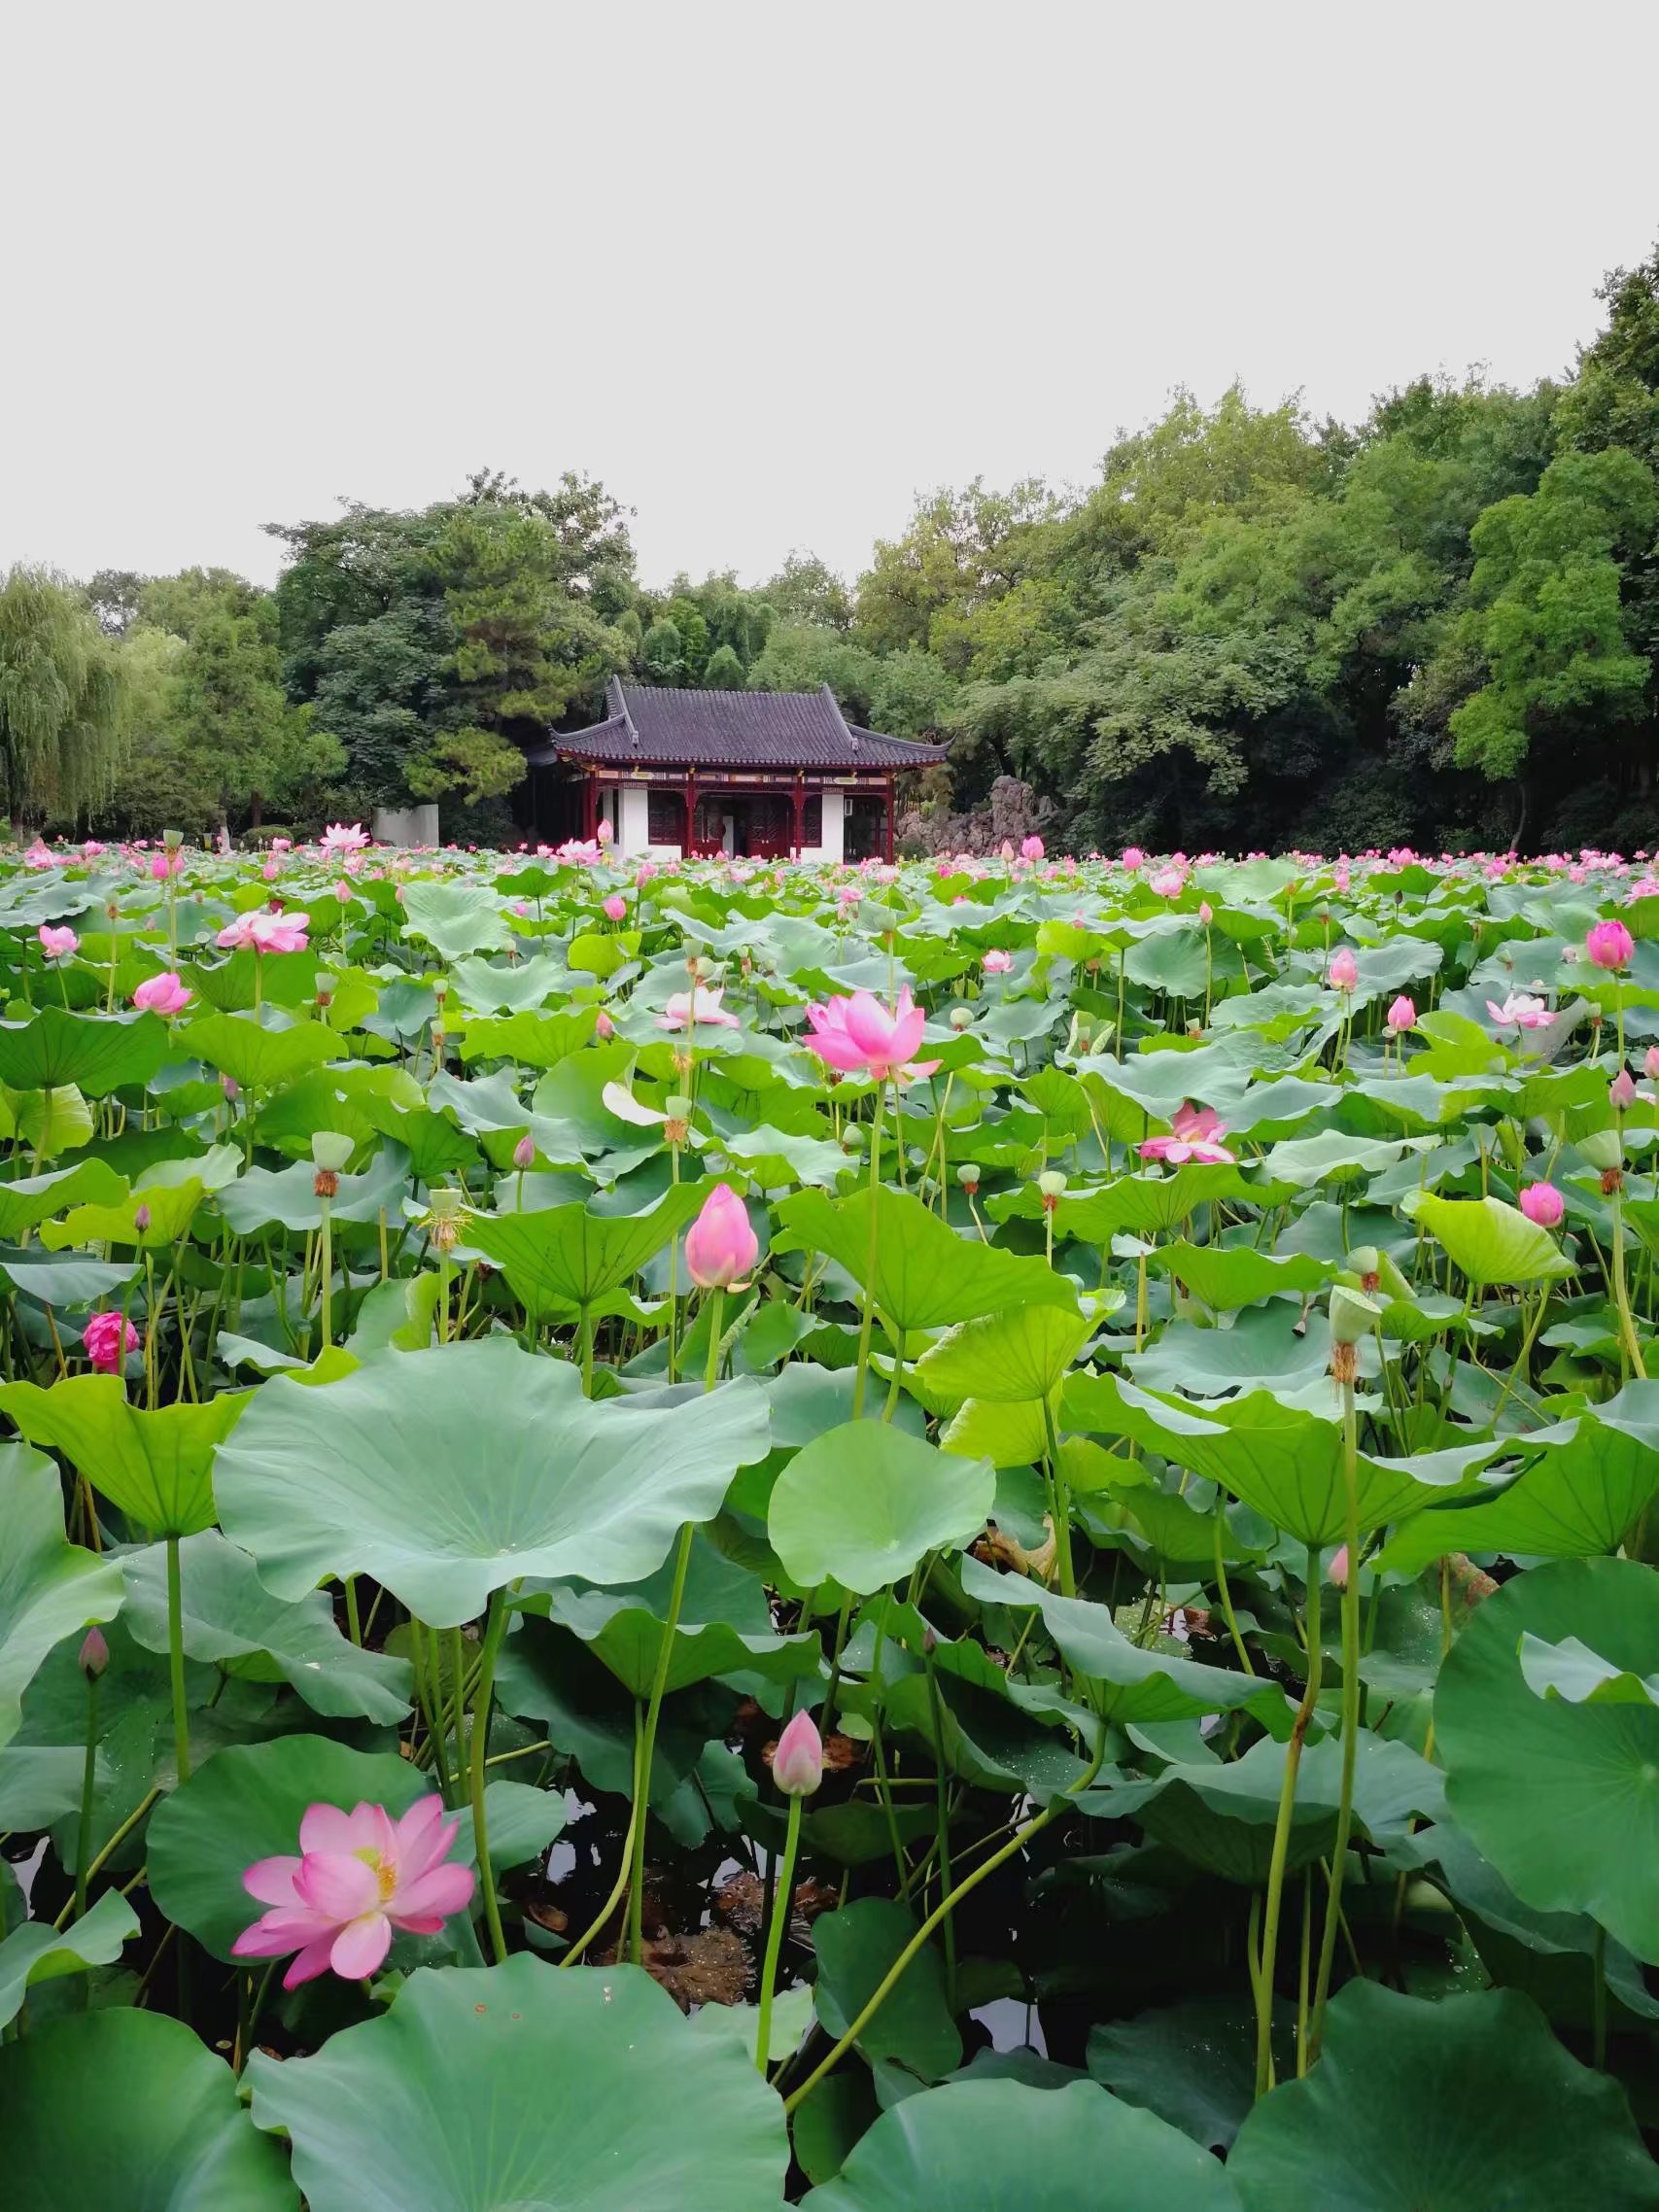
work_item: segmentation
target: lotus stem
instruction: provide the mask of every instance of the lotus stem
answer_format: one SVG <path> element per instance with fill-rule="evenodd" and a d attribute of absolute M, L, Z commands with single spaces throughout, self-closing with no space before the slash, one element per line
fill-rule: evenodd
<path fill-rule="evenodd" d="M 669 1609 L 644 1723 L 637 1781 L 629 1861 L 629 1956 L 633 1964 L 639 1965 L 642 1952 L 642 1910 L 644 1860 L 648 1822 L 648 1802 L 656 1735 L 674 1654 L 696 1524 L 687 1521 L 680 1530 Z"/>
<path fill-rule="evenodd" d="M 478 1875 L 485 1916 L 496 1964 L 504 1963 L 507 1953 L 489 1851 L 485 1801 L 485 1771 L 490 1719 L 497 1661 L 506 1619 L 505 1589 L 498 1587 L 491 1597 L 482 1647 L 481 1665 L 473 1708 L 470 1745 L 470 1797 Z"/>
<path fill-rule="evenodd" d="M 1361 1652 L 1360 1589 L 1360 1542 L 1357 1462 L 1357 1419 L 1354 1380 L 1345 1376 L 1342 1382 L 1346 1573 L 1341 1596 L 1342 1658 L 1342 1755 L 1337 1822 L 1332 1848 L 1330 1894 L 1320 1949 L 1307 2055 L 1309 2064 L 1319 2057 L 1342 1897 L 1347 1851 L 1351 1831 L 1354 1782 L 1360 1724 L 1361 1688 L 1359 1671 Z"/>
<path fill-rule="evenodd" d="M 853 1420 L 862 1416 L 870 1352 L 875 1302 L 875 1278 L 878 1249 L 881 1144 L 885 1086 L 878 1085 L 871 1129 L 869 1196 L 870 1220 L 855 1382 L 851 1411 Z"/>
<path fill-rule="evenodd" d="M 1278 1933 L 1298 1769 L 1303 1744 L 1318 1700 L 1322 1672 L 1320 1559 L 1317 1548 L 1309 1546 L 1307 1558 L 1307 1677 L 1287 1748 L 1283 1780 L 1269 1866 L 1262 1930 L 1260 1978 L 1257 1988 L 1257 2048 L 1255 2092 L 1259 2099 L 1274 2085 L 1271 2040 L 1272 2007 Z"/>
<path fill-rule="evenodd" d="M 97 1739 L 97 1675 L 88 1671 L 86 1677 L 87 1699 L 86 1728 L 77 1843 L 74 1898 L 74 1917 L 78 1919 L 86 1914 L 86 1906 L 95 1780 Z"/>
<path fill-rule="evenodd" d="M 789 1918 L 793 1877 L 798 1849 L 804 1800 L 800 1794 L 790 1794 L 786 1835 L 778 1876 L 777 1901 L 771 1918 L 760 1983 L 755 2062 L 764 2080 L 769 2067 L 770 2030 L 775 1984 L 784 1926 Z"/>
<path fill-rule="evenodd" d="M 166 1537 L 166 1572 L 169 1665 L 177 1780 L 181 1785 L 190 1779 L 190 1767 L 183 1637 L 182 1578 L 179 1537 L 174 1533 Z"/>

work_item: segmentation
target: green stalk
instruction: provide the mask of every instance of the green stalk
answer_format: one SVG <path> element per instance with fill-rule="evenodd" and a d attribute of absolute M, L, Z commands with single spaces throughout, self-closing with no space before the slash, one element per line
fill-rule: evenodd
<path fill-rule="evenodd" d="M 332 1339 L 331 1329 L 332 1260 L 331 1247 L 331 1216 L 330 1199 L 327 1194 L 319 1194 L 320 1221 L 321 1325 L 322 1348 L 326 1350 L 330 1347 Z"/>
<path fill-rule="evenodd" d="M 870 1219 L 855 1385 L 852 1403 L 852 1419 L 859 1419 L 862 1415 L 874 1317 L 874 1289 L 878 1245 L 881 1141 L 884 1101 L 884 1086 L 878 1085 L 871 1133 L 871 1158 L 869 1186 Z"/>
<path fill-rule="evenodd" d="M 1320 1562 L 1317 1549 L 1310 1547 L 1307 1560 L 1307 1678 L 1286 1753 L 1285 1770 L 1268 1873 L 1257 2003 L 1256 2094 L 1260 2098 L 1273 2084 L 1271 2040 L 1272 2005 L 1278 1932 L 1298 1769 L 1303 1744 L 1317 1703 L 1322 1674 Z"/>
<path fill-rule="evenodd" d="M 505 1591 L 500 1587 L 492 1594 L 482 1647 L 481 1664 L 472 1714 L 470 1752 L 470 1797 L 478 1876 L 482 1893 L 485 1916 L 497 1965 L 505 1962 L 507 1950 L 496 1893 L 488 1843 L 484 1791 L 488 1735 L 497 1661 L 506 1619 Z"/>
<path fill-rule="evenodd" d="M 1347 1549 L 1347 1572 L 1341 1598 L 1342 1650 L 1342 1757 L 1337 1824 L 1332 1846 L 1331 1890 L 1321 1943 L 1307 2056 L 1310 2064 L 1319 2057 L 1341 1903 L 1348 1843 L 1350 1836 L 1360 1717 L 1361 1687 L 1359 1674 L 1361 1643 L 1359 1573 L 1360 1553 L 1357 1468 L 1357 1423 L 1354 1381 L 1346 1379 L 1342 1382 L 1345 1503 L 1344 1537 Z"/>
<path fill-rule="evenodd" d="M 77 1846 L 74 1901 L 74 1917 L 78 1919 L 86 1912 L 86 1904 L 95 1780 L 97 1734 L 97 1676 L 88 1671 L 86 1677 L 87 1693 L 86 1731 Z"/>
<path fill-rule="evenodd" d="M 686 1522 L 680 1532 L 669 1609 L 643 1729 L 629 1858 L 628 1938 L 630 1962 L 639 1965 L 642 1952 L 642 1899 L 645 1851 L 648 1821 L 648 1799 L 657 1729 L 672 1663 L 696 1524 Z"/>
<path fill-rule="evenodd" d="M 166 1537 L 166 1567 L 169 1660 L 177 1778 L 181 1784 L 190 1779 L 190 1770 L 182 1621 L 182 1577 L 178 1535 Z"/>
<path fill-rule="evenodd" d="M 937 1670 L 933 1654 L 924 1642 L 924 1658 L 932 1714 L 935 1745 L 936 1831 L 942 1894 L 948 1893 L 953 1885 L 950 1851 L 950 1796 L 945 1750 L 945 1711 L 937 1680 Z M 943 1932 L 948 2010 L 955 2017 L 956 1961 L 953 1920 L 946 1919 Z"/>
<path fill-rule="evenodd" d="M 800 1794 L 790 1795 L 786 1836 L 779 1873 L 776 1908 L 772 1914 L 760 1982 L 756 2051 L 756 2063 L 763 2080 L 768 2074 L 771 2019 L 776 1977 L 784 1926 L 788 1919 L 794 1869 L 798 1849 L 804 1800 Z"/>

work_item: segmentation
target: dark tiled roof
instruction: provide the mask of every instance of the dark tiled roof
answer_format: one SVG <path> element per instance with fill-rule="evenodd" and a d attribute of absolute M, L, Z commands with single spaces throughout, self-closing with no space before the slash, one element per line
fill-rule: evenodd
<path fill-rule="evenodd" d="M 555 734 L 527 755 L 533 765 L 546 765 L 556 759 L 596 760 L 604 763 L 819 769 L 848 772 L 927 766 L 947 758 L 945 746 L 887 737 L 847 724 L 827 685 L 813 694 L 626 686 L 613 677 L 607 688 L 608 718 L 585 730 Z"/>

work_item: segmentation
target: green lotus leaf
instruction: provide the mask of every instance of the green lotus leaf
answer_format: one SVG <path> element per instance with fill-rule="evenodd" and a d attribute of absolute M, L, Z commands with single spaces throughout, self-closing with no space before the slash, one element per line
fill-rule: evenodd
<path fill-rule="evenodd" d="M 1086 2062 L 1090 2076 L 1127 2103 L 1146 2109 L 1208 2151 L 1226 2152 L 1254 2103 L 1257 2023 L 1248 2003 L 1227 1998 L 1190 1998 L 1172 2006 L 1149 2009 L 1128 2020 L 1096 2024 L 1089 2031 Z M 1272 2035 L 1280 2074 L 1295 2070 L 1294 2014 L 1290 2006 L 1275 2004 Z"/>
<path fill-rule="evenodd" d="M 51 1173 L 0 1184 L 0 1238 L 15 1240 L 24 1236 L 39 1224 L 76 1204 L 111 1205 L 119 1202 L 126 1188 L 124 1180 L 103 1159 L 88 1159 Z"/>
<path fill-rule="evenodd" d="M 1278 1257 L 1260 1252 L 1251 1246 L 1193 1245 L 1180 1241 L 1159 1246 L 1149 1256 L 1148 1266 L 1175 1278 L 1192 1296 L 1216 1312 L 1233 1311 L 1273 1296 L 1309 1294 L 1322 1290 L 1331 1271 L 1314 1257 L 1296 1253 Z"/>
<path fill-rule="evenodd" d="M 315 1189 L 316 1170 L 309 1158 L 280 1171 L 254 1166 L 221 1194 L 220 1204 L 231 1227 L 240 1235 L 250 1235 L 274 1223 L 294 1232 L 317 1228 L 322 1219 L 322 1205 Z M 329 1211 L 336 1222 L 373 1223 L 382 1213 L 397 1216 L 408 1187 L 409 1158 L 400 1146 L 391 1143 L 382 1146 L 363 1172 L 340 1172 Z"/>
<path fill-rule="evenodd" d="M 261 1385 L 237 1434 L 220 1452 L 215 1483 L 225 1533 L 259 1561 L 260 1578 L 276 1595 L 297 1601 L 327 1576 L 367 1572 L 431 1625 L 452 1627 L 478 1615 L 493 1590 L 527 1576 L 612 1583 L 638 1580 L 661 1564 L 681 1523 L 711 1519 L 737 1468 L 766 1454 L 766 1399 L 749 1379 L 665 1400 L 587 1400 L 571 1364 L 525 1353 L 513 1340 L 497 1336 L 430 1351 L 377 1354 L 343 1378 L 319 1387 L 280 1374 Z"/>
<path fill-rule="evenodd" d="M 651 1978 L 634 1966 L 565 1972 L 523 1953 L 493 1969 L 416 1973 L 385 2016 L 334 2035 L 317 2056 L 275 2062 L 257 2053 L 250 2064 L 254 2121 L 292 2138 L 294 2171 L 312 2212 L 778 2212 L 789 2154 L 781 2105 L 737 2040 L 698 2033 Z"/>
<path fill-rule="evenodd" d="M 1238 2199 L 1225 2171 L 1208 2154 L 1158 2118 L 1085 2081 L 1048 2091 L 1011 2080 L 963 2080 L 921 2092 L 882 2115 L 847 2157 L 837 2178 L 810 2192 L 802 2202 L 813 2212 L 916 2212 L 922 2206 L 950 2206 L 952 2212 L 1001 2212 L 1018 2204 L 1025 2212 L 1067 2212 L 1093 2200 L 1107 2175 L 1113 2212 L 1165 2212 L 1174 2204 L 1199 2212 L 1237 2212 Z"/>
<path fill-rule="evenodd" d="M 1497 1285 L 1522 1286 L 1556 1280 L 1573 1270 L 1550 1232 L 1500 1199 L 1489 1196 L 1478 1199 L 1446 1198 L 1430 1192 L 1408 1193 L 1401 1205 L 1436 1239 L 1469 1282 L 1482 1287 Z"/>
<path fill-rule="evenodd" d="M 28 1989 L 36 1984 L 117 1961 L 126 1941 L 139 1932 L 139 1918 L 118 1890 L 106 1890 L 86 1913 L 59 1933 L 49 1921 L 29 1920 L 0 1941 L 0 2027 L 8 2026 L 27 2001 Z"/>
<path fill-rule="evenodd" d="M 812 1930 L 818 1964 L 814 2002 L 819 2022 L 832 2038 L 839 2038 L 852 2023 L 916 1930 L 916 1921 L 902 1902 L 881 1897 L 864 1897 L 818 1918 Z M 917 1953 L 858 2041 L 858 2048 L 869 2060 L 894 2059 L 924 2081 L 935 2083 L 961 2063 L 961 2038 L 947 2003 L 942 1957 L 931 1943 Z"/>
<path fill-rule="evenodd" d="M 0 1084 L 18 1090 L 54 1089 L 70 1086 L 88 1095 L 101 1096 L 121 1087 L 145 1085 L 166 1058 L 170 1043 L 167 1025 L 150 1013 L 115 1015 L 76 1014 L 48 1003 L 23 1021 L 0 1021 Z"/>
<path fill-rule="evenodd" d="M 1041 1400 L 1059 1384 L 1096 1326 L 1091 1318 L 1054 1303 L 1015 1306 L 959 1325 L 928 1348 L 915 1365 L 914 1378 L 924 1403 L 945 1407 L 972 1398 L 984 1400 Z"/>
<path fill-rule="evenodd" d="M 397 1724 L 408 1712 L 412 1675 L 406 1661 L 354 1645 L 337 1628 L 328 1597 L 317 1590 L 293 1603 L 274 1597 L 259 1580 L 252 1558 L 211 1528 L 187 1537 L 180 1546 L 183 1648 L 190 1659 L 221 1666 L 232 1676 L 259 1680 L 287 1680 L 313 1711 L 330 1716 L 359 1716 L 385 1724 Z M 126 1589 L 125 1625 L 135 1641 L 147 1649 L 163 1654 L 168 1650 L 165 1547 L 154 1546 L 121 1556 L 121 1566 Z"/>
<path fill-rule="evenodd" d="M 533 1314 L 587 1309 L 628 1283 L 653 1255 L 690 1226 L 713 1188 L 712 1180 L 674 1185 L 651 1205 L 635 1214 L 601 1214 L 580 1203 L 539 1211 L 468 1215 L 466 1229 L 467 1243 L 501 1267 L 515 1295 Z"/>
<path fill-rule="evenodd" d="M 876 1195 L 874 1305 L 891 1328 L 906 1332 L 938 1330 L 1020 1303 L 1036 1302 L 1076 1307 L 1076 1287 L 1037 1258 L 1018 1255 L 958 1235 L 914 1195 L 881 1186 Z M 829 1255 L 863 1288 L 871 1251 L 871 1194 L 866 1187 L 847 1198 L 833 1199 L 817 1189 L 800 1192 L 778 1206 L 778 1218 L 786 1233 L 773 1235 L 775 1253 L 801 1246 Z"/>
<path fill-rule="evenodd" d="M 773 1490 L 768 1517 L 768 1538 L 794 1582 L 807 1589 L 832 1576 L 843 1588 L 868 1597 L 909 1573 L 930 1550 L 963 1545 L 981 1531 L 994 1502 L 995 1478 L 990 1463 L 943 1452 L 888 1425 L 857 1421 L 839 1426 L 809 1443 L 788 1462 Z"/>
<path fill-rule="evenodd" d="M 1475 1608 L 1442 1664 L 1434 1700 L 1435 1747 L 1446 1768 L 1448 1804 L 1459 1826 L 1524 1903 L 1545 1912 L 1589 1913 L 1641 1960 L 1659 1963 L 1659 1892 L 1648 1876 L 1659 1845 L 1659 1713 L 1647 1700 L 1577 1703 L 1537 1692 L 1522 1666 L 1523 1639 L 1558 1648 L 1571 1641 L 1586 1644 L 1610 1670 L 1642 1679 L 1659 1672 L 1659 1577 L 1637 1560 L 1595 1559 L 1553 1562 L 1514 1578 Z"/>
<path fill-rule="evenodd" d="M 0 1443 L 0 1746 L 8 1743 L 18 1728 L 21 1696 L 48 1654 L 62 1639 L 118 1614 L 124 1595 L 119 1566 L 66 1541 L 60 1478 L 54 1464 L 23 1443 Z"/>
<path fill-rule="evenodd" d="M 1248 2212 L 1421 2212 L 1424 2206 L 1554 2212 L 1568 2204 L 1595 2204 L 1601 2212 L 1634 2212 L 1659 2203 L 1659 2171 L 1644 2150 L 1619 2085 L 1570 2057 L 1531 2001 L 1513 1991 L 1490 1991 L 1428 2003 L 1358 1978 L 1338 1992 L 1329 2008 L 1324 2056 L 1303 2081 L 1289 2081 L 1257 2105 L 1241 2128 L 1226 2169 Z"/>
<path fill-rule="evenodd" d="M 121 1377 L 95 1374 L 64 1377 L 46 1390 L 26 1381 L 0 1386 L 0 1404 L 32 1442 L 60 1449 L 87 1481 L 131 1520 L 154 1536 L 188 1536 L 210 1527 L 215 1517 L 212 1470 L 215 1450 L 234 1428 L 254 1393 L 226 1393 L 198 1404 L 181 1402 L 148 1411 L 130 1404 Z"/>
<path fill-rule="evenodd" d="M 512 942 L 512 931 L 497 894 L 485 885 L 462 881 L 410 881 L 403 884 L 402 908 L 407 936 L 427 941 L 448 962 L 467 954 L 505 950 Z"/>
<path fill-rule="evenodd" d="M 182 1035 L 191 1053 L 235 1082 L 245 1091 L 268 1092 L 311 1071 L 342 1052 L 338 1039 L 326 1024 L 301 1020 L 285 1027 L 268 1026 L 256 1018 L 217 1013 L 192 1021 Z"/>
<path fill-rule="evenodd" d="M 0 2052 L 0 2141 L 5 2144 L 6 2212 L 299 2212 L 299 2196 L 281 2145 L 259 2133 L 239 2102 L 235 2076 L 189 2026 L 154 2011 L 122 2007 L 62 2020 Z M 95 2110 L 87 2107 L 91 2085 L 95 2085 Z"/>

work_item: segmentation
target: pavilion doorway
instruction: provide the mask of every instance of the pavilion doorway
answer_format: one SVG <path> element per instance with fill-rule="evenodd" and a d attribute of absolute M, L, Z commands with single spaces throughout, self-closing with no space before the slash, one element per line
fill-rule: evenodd
<path fill-rule="evenodd" d="M 793 835 L 793 804 L 787 792 L 738 791 L 717 789 L 699 791 L 693 825 L 693 850 L 697 855 L 711 857 L 723 853 L 732 858 L 787 858 L 790 852 Z"/>

